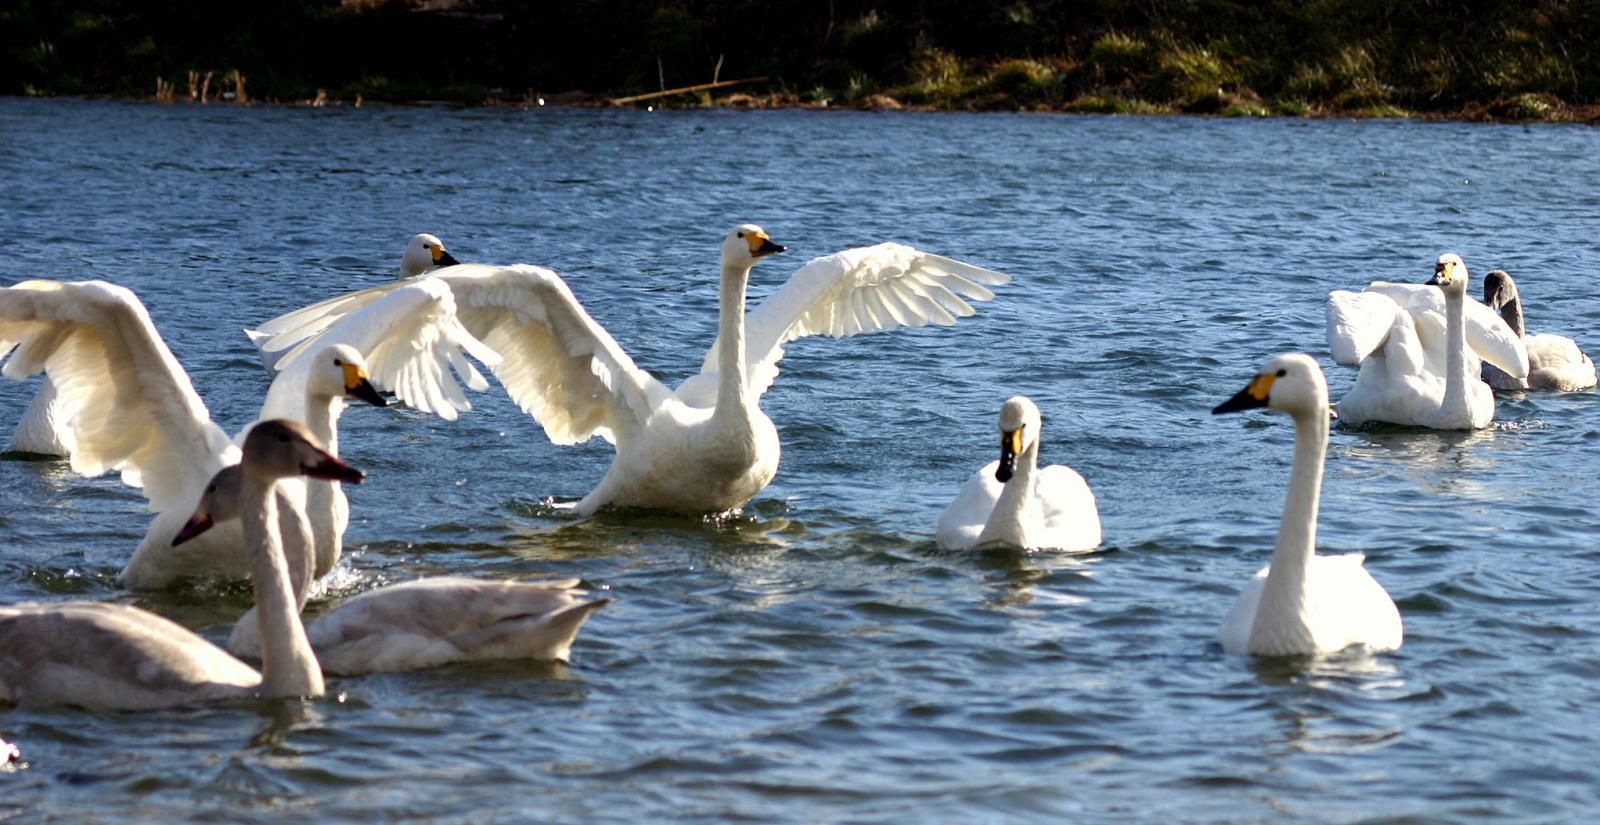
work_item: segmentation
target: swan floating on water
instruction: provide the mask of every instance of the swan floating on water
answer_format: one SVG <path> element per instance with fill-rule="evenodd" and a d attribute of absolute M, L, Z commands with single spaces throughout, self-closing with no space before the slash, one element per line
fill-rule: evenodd
<path fill-rule="evenodd" d="M 568 661 L 572 643 L 587 618 L 611 599 L 586 600 L 578 579 L 532 582 L 479 580 L 460 577 L 430 577 L 367 591 L 346 601 L 307 624 L 307 636 L 325 672 L 344 676 L 425 668 L 457 662 L 512 659 Z M 243 501 L 241 473 L 236 465 L 217 473 L 190 519 L 173 543 L 183 543 L 220 524 L 239 518 Z M 254 608 L 238 620 L 228 641 L 229 652 L 244 658 L 257 658 L 261 649 Z M 283 546 L 290 570 L 306 566 L 310 550 L 305 537 L 285 532 Z M 297 590 L 298 608 L 304 608 L 305 592 Z"/>
<path fill-rule="evenodd" d="M 1017 396 L 1005 401 L 1000 414 L 1001 457 L 974 473 L 940 517 L 936 533 L 937 544 L 946 549 L 1002 548 L 1089 551 L 1099 546 L 1102 537 L 1095 497 L 1081 475 L 1064 465 L 1037 466 L 1042 420 L 1037 406 L 1027 397 Z"/>
<path fill-rule="evenodd" d="M 1494 415 L 1493 391 L 1479 379 L 1479 357 L 1520 378 L 1528 374 L 1528 356 L 1520 339 L 1493 310 L 1466 297 L 1468 272 L 1460 256 L 1448 252 L 1437 259 L 1434 278 L 1425 286 L 1375 282 L 1362 292 L 1337 291 L 1330 293 L 1327 311 L 1327 341 L 1336 363 L 1361 366 L 1356 383 L 1337 404 L 1342 422 L 1355 425 L 1371 421 L 1448 430 L 1486 428 Z"/>
<path fill-rule="evenodd" d="M 22 706 L 72 705 L 103 710 L 141 710 L 251 697 L 318 697 L 324 693 L 323 677 L 298 615 L 280 540 L 274 486 L 279 480 L 300 475 L 349 482 L 361 482 L 363 475 L 319 448 L 307 428 L 293 422 L 266 420 L 251 429 L 243 444 L 242 529 L 250 548 L 260 636 L 264 641 L 261 672 L 253 669 L 186 628 L 133 606 L 82 601 L 0 607 L 0 698 Z"/>
<path fill-rule="evenodd" d="M 220 530 L 179 553 L 169 545 L 215 472 L 238 460 L 238 449 L 217 426 L 136 296 L 125 288 L 102 282 L 29 281 L 0 291 L 0 359 L 10 353 L 0 374 L 19 379 L 44 370 L 53 380 L 68 423 L 73 471 L 89 476 L 120 470 L 123 481 L 142 490 L 156 516 L 120 577 L 126 586 L 138 588 L 164 587 L 180 576 L 243 576 L 249 571 L 248 556 L 238 526 Z M 337 452 L 337 420 L 347 397 L 384 407 L 386 403 L 368 379 L 368 361 L 361 356 L 362 337 L 335 328 L 315 354 L 281 373 L 269 388 L 259 417 L 295 419 L 308 425 L 320 443 Z M 453 303 L 447 289 L 418 285 L 385 297 L 384 312 L 391 317 L 425 318 L 436 338 L 417 341 L 424 349 L 399 353 L 387 350 L 378 353 L 386 380 L 397 380 L 412 359 L 437 357 L 430 347 L 445 346 L 453 353 L 463 348 L 492 362 L 496 357 L 452 325 Z M 337 483 L 294 481 L 283 486 L 306 501 L 317 549 L 315 575 L 321 576 L 336 563 L 349 508 Z M 441 397 L 437 403 L 455 414 L 455 406 Z"/>
<path fill-rule="evenodd" d="M 1528 355 L 1529 369 L 1526 379 L 1519 379 L 1490 364 L 1484 364 L 1482 371 L 1483 380 L 1496 390 L 1547 389 L 1570 392 L 1593 388 L 1597 383 L 1596 367 L 1590 357 L 1581 350 L 1573 339 L 1549 333 L 1529 335 L 1525 331 L 1523 310 L 1517 285 L 1508 273 L 1498 269 L 1487 273 L 1484 282 L 1484 303 L 1499 313 L 1508 326 L 1524 343 Z"/>
<path fill-rule="evenodd" d="M 1330 420 L 1327 389 L 1321 368 L 1308 355 L 1287 354 L 1271 359 L 1246 388 L 1213 410 L 1214 415 L 1264 407 L 1289 414 L 1294 424 L 1294 455 L 1287 496 L 1271 562 L 1247 583 L 1219 630 L 1218 640 L 1226 652 L 1265 656 L 1311 655 L 1334 652 L 1359 643 L 1375 653 L 1399 648 L 1403 637 L 1401 618 L 1392 599 L 1363 566 L 1364 555 L 1316 556 L 1315 533 Z"/>
<path fill-rule="evenodd" d="M 574 507 L 584 517 L 604 506 L 639 507 L 701 514 L 737 509 L 764 488 L 776 472 L 781 450 L 775 428 L 758 403 L 776 376 L 786 342 L 810 335 L 841 337 L 903 326 L 948 325 L 975 312 L 966 300 L 991 300 L 989 286 L 1006 283 L 1009 276 L 895 243 L 847 250 L 810 261 L 747 317 L 744 310 L 749 273 L 758 261 L 783 250 L 760 227 L 746 224 L 728 233 L 722 243 L 719 337 L 705 356 L 701 371 L 672 390 L 640 368 L 587 313 L 557 273 L 534 266 L 459 265 L 435 270 L 419 282 L 446 284 L 457 300 L 460 323 L 504 359 L 493 370 L 518 406 L 538 420 L 553 443 L 570 445 L 597 435 L 616 445 L 616 458 L 598 486 Z M 267 322 L 254 332 L 266 352 L 283 354 L 279 366 L 294 364 L 328 327 L 396 287 L 392 283 L 332 299 Z M 370 323 L 384 327 L 383 346 L 402 347 L 427 329 L 373 316 Z M 428 375 L 406 385 L 385 385 L 410 404 L 415 393 L 430 391 Z M 444 373 L 443 359 L 431 374 Z"/>

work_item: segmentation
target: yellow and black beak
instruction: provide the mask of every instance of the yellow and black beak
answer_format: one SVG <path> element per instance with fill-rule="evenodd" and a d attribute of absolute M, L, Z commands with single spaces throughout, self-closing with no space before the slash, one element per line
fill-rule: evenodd
<path fill-rule="evenodd" d="M 439 267 L 458 265 L 460 262 L 451 255 L 441 244 L 430 249 L 434 266 Z"/>
<path fill-rule="evenodd" d="M 1001 431 L 1001 454 L 995 474 L 996 479 L 1002 483 L 1008 482 L 1014 474 L 1016 457 L 1022 450 L 1022 427 L 1009 431 Z"/>
<path fill-rule="evenodd" d="M 1214 415 L 1267 407 L 1271 389 L 1276 377 L 1272 374 L 1256 375 L 1245 388 L 1228 400 L 1213 409 Z"/>
<path fill-rule="evenodd" d="M 748 245 L 752 256 L 758 258 L 787 251 L 786 247 L 772 242 L 765 232 L 751 232 L 744 237 Z"/>
<path fill-rule="evenodd" d="M 1451 280 L 1451 267 L 1444 262 L 1437 262 L 1435 267 L 1434 276 L 1426 283 L 1429 285 L 1440 286 L 1444 286 L 1449 284 Z"/>
<path fill-rule="evenodd" d="M 171 546 L 175 547 L 208 531 L 214 524 L 213 518 L 208 514 L 201 514 L 197 513 L 188 520 L 174 537 L 171 542 Z"/>
<path fill-rule="evenodd" d="M 345 363 L 340 365 L 344 374 L 344 383 L 346 396 L 360 400 L 372 405 L 380 407 L 388 407 L 388 402 L 371 383 L 365 370 L 354 364 Z"/>

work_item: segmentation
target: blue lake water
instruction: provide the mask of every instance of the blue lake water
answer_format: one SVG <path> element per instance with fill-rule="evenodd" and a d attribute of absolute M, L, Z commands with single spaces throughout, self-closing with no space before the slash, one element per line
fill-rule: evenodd
<path fill-rule="evenodd" d="M 1600 477 L 1600 403 L 1594 393 L 1502 397 L 1494 429 L 1470 434 L 1333 431 L 1317 542 L 1324 552 L 1359 551 L 1402 609 L 1407 641 L 1395 654 L 1262 662 L 1223 654 L 1211 639 L 1240 585 L 1268 559 L 1287 481 L 1292 431 L 1283 415 L 1210 416 L 1272 353 L 1301 349 L 1319 356 L 1336 399 L 1355 378 L 1325 356 L 1325 293 L 1379 279 L 1426 281 L 1438 253 L 1460 251 L 1474 276 L 1500 266 L 1519 278 L 1532 331 L 1559 331 L 1600 350 L 1600 130 L 1579 126 L 826 112 L 209 108 L 0 98 L 0 280 L 107 278 L 137 291 L 218 421 L 231 433 L 254 418 L 267 381 L 240 329 L 325 296 L 390 279 L 409 235 L 433 231 L 463 260 L 552 266 L 636 360 L 671 383 L 697 369 L 716 329 L 716 244 L 735 223 L 758 222 L 791 251 L 756 268 L 750 295 L 757 301 L 812 255 L 893 239 L 1011 273 L 1016 280 L 957 327 L 794 343 L 764 404 L 785 445 L 777 480 L 736 518 L 722 523 L 630 514 L 578 521 L 547 502 L 584 495 L 611 459 L 604 442 L 558 448 L 495 387 L 453 424 L 405 410 L 350 409 L 341 422 L 341 452 L 371 478 L 349 492 L 354 512 L 334 596 L 427 574 L 580 578 L 618 600 L 587 623 L 568 665 L 506 663 L 332 681 L 328 699 L 130 714 L 0 709 L 0 736 L 20 745 L 29 767 L 0 775 L 0 819 L 374 822 L 412 817 L 464 822 L 851 821 L 1337 822 L 1588 821 L 1600 806 Z M 113 478 L 80 479 L 58 462 L 0 460 L 0 602 L 73 597 L 133 601 L 220 638 L 249 601 L 243 586 L 127 594 L 114 578 L 147 526 L 142 497 Z M 1097 491 L 1107 544 L 1094 555 L 973 556 L 937 551 L 931 539 L 938 513 L 970 472 L 993 458 L 999 402 L 1022 392 L 1045 412 L 1042 460 L 1075 466 Z M 0 430 L 8 433 L 38 384 L 0 381 Z"/>

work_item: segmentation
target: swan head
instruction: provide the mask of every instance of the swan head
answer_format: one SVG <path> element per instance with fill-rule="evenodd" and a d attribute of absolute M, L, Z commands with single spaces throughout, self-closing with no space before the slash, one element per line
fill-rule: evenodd
<path fill-rule="evenodd" d="M 309 372 L 307 388 L 309 394 L 329 398 L 353 398 L 375 406 L 383 407 L 389 404 L 372 384 L 365 359 L 355 348 L 344 344 L 338 344 L 322 350 L 313 361 Z"/>
<path fill-rule="evenodd" d="M 721 248 L 722 264 L 727 267 L 749 268 L 762 258 L 786 251 L 786 246 L 774 244 L 764 230 L 753 224 L 745 224 L 736 227 L 726 235 Z"/>
<path fill-rule="evenodd" d="M 274 419 L 257 423 L 245 438 L 241 468 L 242 475 L 268 481 L 303 475 L 311 478 L 356 483 L 363 481 L 365 474 L 328 453 L 304 425 L 284 419 Z"/>
<path fill-rule="evenodd" d="M 1483 302 L 1492 309 L 1499 311 L 1503 307 L 1517 300 L 1519 296 L 1517 287 L 1511 276 L 1503 270 L 1495 269 L 1486 274 L 1483 283 Z"/>
<path fill-rule="evenodd" d="M 401 277 L 411 277 L 422 274 L 433 268 L 455 265 L 460 262 L 449 254 L 442 240 L 431 234 L 423 233 L 414 236 L 409 242 L 402 257 L 400 272 Z"/>
<path fill-rule="evenodd" d="M 1016 458 L 1037 442 L 1042 419 L 1038 407 L 1029 399 L 1022 396 L 1013 396 L 1002 405 L 999 421 L 1001 443 L 1001 454 L 995 475 L 998 481 L 1005 483 L 1014 475 Z"/>
<path fill-rule="evenodd" d="M 1464 295 L 1467 287 L 1468 273 L 1465 263 L 1459 255 L 1454 253 L 1446 253 L 1439 256 L 1436 262 L 1433 278 L 1427 284 L 1440 287 L 1447 295 Z"/>
<path fill-rule="evenodd" d="M 1329 416 L 1330 412 L 1327 389 L 1322 368 L 1309 356 L 1298 353 L 1282 354 L 1269 360 L 1244 389 L 1213 409 L 1213 415 L 1262 408 L 1266 408 L 1285 412 L 1295 415 Z"/>
<path fill-rule="evenodd" d="M 242 465 L 235 464 L 224 468 L 216 473 L 202 493 L 199 504 L 189 519 L 182 527 L 172 540 L 171 545 L 175 547 L 206 532 L 216 524 L 237 518 L 239 514 L 242 477 Z"/>

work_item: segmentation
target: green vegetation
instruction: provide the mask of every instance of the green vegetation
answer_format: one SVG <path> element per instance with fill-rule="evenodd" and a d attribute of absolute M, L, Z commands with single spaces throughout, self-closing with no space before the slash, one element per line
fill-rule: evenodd
<path fill-rule="evenodd" d="M 1085 0 L 1069 3 L 1052 0 L 765 0 L 274 0 L 268 1 L 16 0 L 0 8 L 0 93 L 114 95 L 175 101 L 237 99 L 295 102 L 375 100 L 521 104 L 541 98 L 583 104 L 730 79 L 760 80 L 651 100 L 666 105 L 914 107 L 947 110 L 1036 110 L 1117 113 L 1191 112 L 1244 117 L 1342 115 L 1373 117 L 1419 115 L 1526 120 L 1594 120 L 1600 109 L 1600 4 L 1590 0 L 1476 0 L 1464 3 L 1394 3 L 1387 0 Z"/>

